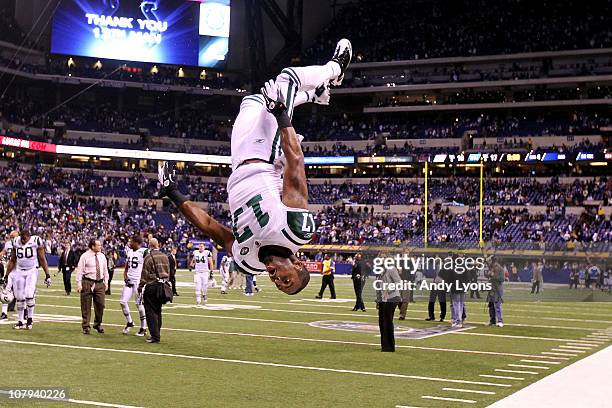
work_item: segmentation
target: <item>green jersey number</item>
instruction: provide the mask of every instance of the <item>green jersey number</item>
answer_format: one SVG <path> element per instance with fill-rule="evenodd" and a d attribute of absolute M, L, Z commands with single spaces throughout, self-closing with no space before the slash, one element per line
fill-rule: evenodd
<path fill-rule="evenodd" d="M 263 211 L 259 202 L 264 201 L 260 193 L 250 199 L 245 206 L 239 208 L 232 214 L 233 220 L 233 234 L 239 244 L 244 242 L 253 236 L 252 230 L 248 225 L 244 227 L 241 233 L 237 228 L 239 216 L 249 209 L 252 210 L 256 218 L 258 225 L 262 228 L 266 226 L 270 219 L 269 214 Z"/>

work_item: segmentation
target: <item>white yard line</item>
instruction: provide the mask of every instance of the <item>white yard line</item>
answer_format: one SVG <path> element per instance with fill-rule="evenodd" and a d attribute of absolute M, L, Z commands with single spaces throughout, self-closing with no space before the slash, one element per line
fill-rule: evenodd
<path fill-rule="evenodd" d="M 421 398 L 428 399 L 445 401 L 456 402 L 468 403 L 472 404 L 478 402 L 474 400 L 461 399 L 451 398 L 432 396 L 426 395 L 421 397 Z"/>
<path fill-rule="evenodd" d="M 554 365 L 558 365 L 562 364 L 560 362 L 550 361 L 534 360 L 523 359 L 519 360 L 522 362 L 533 363 L 547 364 Z"/>
<path fill-rule="evenodd" d="M 267 322 L 293 323 L 296 324 L 308 324 L 311 322 L 296 322 L 292 321 L 268 319 L 231 317 L 229 316 L 216 316 L 200 314 L 185 314 L 169 312 L 164 312 L 165 315 L 172 315 L 194 317 L 212 318 L 236 320 L 247 320 Z M 280 309 L 267 309 L 261 308 L 259 309 L 250 309 L 249 312 L 258 311 L 267 311 L 287 313 L 329 315 L 340 316 L 363 317 L 368 317 L 363 315 L 347 313 L 343 314 L 339 314 L 330 312 L 313 312 L 291 311 Z M 522 327 L 543 328 L 570 330 L 582 330 L 591 331 L 598 330 L 595 328 L 585 328 L 569 326 L 559 326 L 539 325 L 519 324 L 506 324 L 506 326 Z M 80 306 L 57 305 L 45 304 L 37 304 L 37 306 L 64 308 L 80 309 Z M 475 325 L 479 325 L 483 326 L 487 324 L 475 322 L 468 324 Z M 407 317 L 406 320 L 423 320 L 418 318 L 411 318 Z M 117 309 L 107 309 L 109 311 L 121 311 Z M 203 312 L 208 310 L 202 309 Z"/>
<path fill-rule="evenodd" d="M 443 388 L 443 391 L 450 391 L 467 393 L 471 393 L 487 395 L 494 395 L 497 393 L 490 391 L 470 390 L 465 389 L 453 388 Z"/>
<path fill-rule="evenodd" d="M 43 401 L 45 400 L 57 402 L 65 402 L 78 404 L 85 405 L 89 405 L 102 407 L 121 408 L 144 408 L 141 407 L 129 405 L 110 403 L 97 401 L 81 400 L 69 398 L 62 399 L 52 398 L 46 398 L 40 397 L 42 398 L 37 398 L 31 401 L 34 405 L 36 401 Z M 9 394 L 9 392 L 4 390 L 0 390 L 0 394 Z"/>
<path fill-rule="evenodd" d="M 544 351 L 540 353 L 543 354 L 551 355 L 556 356 L 564 356 L 575 357 L 578 355 L 569 353 L 554 352 L 550 352 Z M 568 360 L 568 358 L 565 358 L 565 360 Z M 559 350 L 562 351 L 566 351 L 564 350 Z M 554 348 L 553 350 L 555 350 Z"/>
<path fill-rule="evenodd" d="M 581 348 L 590 349 L 599 347 L 599 345 L 587 344 L 583 343 L 567 342 L 566 345 L 569 346 L 579 347 Z"/>
<path fill-rule="evenodd" d="M 540 374 L 537 372 L 528 371 L 516 370 L 500 369 L 496 369 L 493 371 L 502 372 L 512 373 L 521 374 Z"/>
<path fill-rule="evenodd" d="M 191 329 L 186 329 L 162 327 L 162 331 L 171 331 L 197 333 L 219 335 L 225 335 L 260 338 L 300 341 L 326 343 L 373 346 L 380 347 L 380 343 L 357 342 L 353 341 L 322 339 L 294 337 L 258 334 L 254 333 L 228 332 Z M 421 346 L 400 345 L 396 344 L 396 348 L 400 348 L 421 350 L 464 353 L 502 356 L 530 358 L 542 358 L 559 359 L 556 357 L 546 357 L 542 356 L 513 353 L 491 352 L 487 351 L 458 349 L 440 348 Z M 71 322 L 51 321 L 45 321 L 37 324 L 56 323 L 81 324 L 77 321 Z M 125 327 L 121 324 L 104 324 L 104 326 L 117 327 Z"/>
<path fill-rule="evenodd" d="M 525 368 L 532 369 L 540 369 L 549 370 L 550 368 L 551 367 L 539 366 L 530 365 L 518 364 L 508 364 L 509 367 Z"/>
<path fill-rule="evenodd" d="M 548 376 L 491 405 L 490 408 L 536 407 L 541 408 L 577 407 L 603 407 L 609 405 L 609 371 L 612 364 L 612 347 L 608 347 Z M 580 392 L 576 392 L 577 381 L 583 384 L 589 384 L 589 386 L 580 388 Z"/>
<path fill-rule="evenodd" d="M 493 375 L 481 374 L 478 376 L 486 378 L 507 379 L 514 380 L 524 380 L 524 378 L 520 377 L 505 376 L 497 375 Z"/>
<path fill-rule="evenodd" d="M 564 345 L 559 345 L 558 347 L 563 349 L 574 350 L 580 350 L 587 351 L 591 349 L 591 347 L 576 346 Z"/>
<path fill-rule="evenodd" d="M 65 344 L 48 343 L 24 341 L 4 339 L 0 339 L 0 343 L 4 343 L 57 348 L 96 351 L 163 357 L 219 362 L 236 364 L 286 368 L 302 370 L 340 373 L 370 376 L 408 379 L 438 382 L 444 382 L 462 384 L 468 384 L 497 387 L 511 387 L 511 384 L 503 384 L 487 382 L 481 382 L 464 380 L 401 374 L 330 368 L 277 363 L 245 360 L 219 358 L 200 356 L 134 350 L 81 346 Z"/>
<path fill-rule="evenodd" d="M 585 353 L 585 351 L 581 350 L 572 349 L 560 348 L 553 348 L 550 350 L 558 352 L 568 352 L 575 353 L 572 355 L 576 356 L 575 352 L 576 353 Z"/>

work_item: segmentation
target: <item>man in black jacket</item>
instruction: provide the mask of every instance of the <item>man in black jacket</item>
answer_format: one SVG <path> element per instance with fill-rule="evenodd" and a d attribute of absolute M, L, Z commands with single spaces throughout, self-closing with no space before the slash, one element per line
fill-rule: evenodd
<path fill-rule="evenodd" d="M 176 258 L 177 248 L 173 246 L 171 249 L 169 256 L 168 254 L 168 258 L 170 269 L 170 280 L 169 278 L 172 288 L 172 289 L 174 296 L 179 296 L 179 295 L 176 290 L 176 280 L 177 260 Z"/>
<path fill-rule="evenodd" d="M 65 291 L 65 292 L 68 297 L 71 293 L 72 286 L 71 285 L 71 277 L 72 273 L 76 267 L 79 259 L 78 254 L 71 248 L 71 244 L 67 242 L 64 247 L 64 250 L 60 256 L 58 270 L 62 273 Z"/>
<path fill-rule="evenodd" d="M 353 282 L 353 285 L 356 298 L 356 302 L 353 311 L 361 310 L 361 311 L 365 312 L 366 310 L 362 297 L 363 284 L 365 277 L 361 260 L 362 256 L 360 253 L 356 253 L 354 263 L 352 269 L 351 278 Z"/>

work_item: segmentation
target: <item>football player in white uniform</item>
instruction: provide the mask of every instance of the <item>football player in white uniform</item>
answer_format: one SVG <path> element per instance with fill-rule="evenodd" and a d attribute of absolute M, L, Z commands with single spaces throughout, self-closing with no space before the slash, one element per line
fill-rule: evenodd
<path fill-rule="evenodd" d="M 194 272 L 194 278 L 196 298 L 196 305 L 198 306 L 206 304 L 207 298 L 207 290 L 208 292 L 210 274 L 213 268 L 213 264 L 212 253 L 208 249 L 207 250 L 202 242 L 197 249 L 193 252 L 190 265 Z"/>
<path fill-rule="evenodd" d="M 11 231 L 8 237 L 8 239 L 5 243 L 3 248 L 0 252 L 0 262 L 6 262 L 6 267 L 4 271 L 5 276 L 2 277 L 3 283 L 5 288 L 12 290 L 12 278 L 9 278 L 8 272 L 8 261 L 12 252 L 13 245 L 12 240 L 18 236 L 18 231 Z M 8 314 L 9 304 L 3 304 L 1 309 L 0 320 L 4 320 L 8 319 Z"/>
<path fill-rule="evenodd" d="M 301 103 L 310 102 L 329 104 L 329 82 L 339 86 L 352 56 L 351 43 L 343 38 L 338 43 L 332 59 L 325 65 L 283 69 L 275 81 L 269 81 L 259 94 L 248 96 L 243 99 L 239 113 L 234 123 L 231 139 L 231 151 L 233 172 L 228 181 L 229 204 L 232 215 L 232 230 L 220 224 L 178 190 L 173 165 L 161 161 L 159 168 L 159 180 L 162 186 L 162 195 L 169 197 L 190 222 L 232 254 L 237 268 L 244 273 L 253 275 L 266 272 L 279 290 L 291 295 L 299 292 L 309 283 L 310 275 L 304 264 L 295 254 L 304 245 L 309 242 L 315 230 L 314 217 L 308 210 L 308 191 L 304 163 L 304 158 L 299 139 L 291 123 L 293 108 Z"/>
<path fill-rule="evenodd" d="M 36 284 L 38 276 L 38 266 L 42 267 L 45 273 L 45 283 L 48 287 L 51 283 L 45 251 L 44 243 L 41 238 L 35 235 L 30 235 L 28 231 L 22 229 L 17 237 L 12 240 L 12 251 L 7 270 L 12 281 L 12 285 L 18 313 L 18 321 L 14 328 L 17 329 L 32 329 L 34 315 Z M 24 326 L 24 313 L 26 305 L 28 314 L 27 320 Z"/>
<path fill-rule="evenodd" d="M 231 256 L 226 254 L 222 258 L 219 269 L 221 277 L 221 294 L 227 294 L 227 292 L 230 276 L 230 267 L 232 260 Z"/>
<path fill-rule="evenodd" d="M 138 287 L 140 280 L 145 257 L 148 251 L 147 248 L 142 247 L 143 239 L 138 233 L 129 239 L 126 251 L 126 261 L 124 272 L 124 280 L 125 284 L 120 299 L 120 304 L 124 315 L 126 319 L 126 325 L 122 332 L 127 335 L 134 325 L 129 308 L 128 302 L 132 299 L 134 299 L 139 312 L 140 322 L 140 329 L 136 336 L 146 336 L 146 318 L 144 305 L 141 297 L 138 293 Z"/>

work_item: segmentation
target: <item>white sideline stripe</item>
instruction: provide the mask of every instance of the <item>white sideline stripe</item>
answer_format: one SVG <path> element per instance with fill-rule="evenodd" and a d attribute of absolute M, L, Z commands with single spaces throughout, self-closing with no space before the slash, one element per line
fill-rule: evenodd
<path fill-rule="evenodd" d="M 504 384 L 485 382 L 478 382 L 456 379 L 449 379 L 434 377 L 388 373 L 362 371 L 354 370 L 307 366 L 245 360 L 219 358 L 200 356 L 143 351 L 139 350 L 119 349 L 59 344 L 0 339 L 0 343 L 8 343 L 49 347 L 84 350 L 102 351 L 131 354 L 178 358 L 219 362 L 252 365 L 298 369 L 305 370 L 354 374 L 370 376 L 398 378 L 421 380 L 428 381 L 478 385 L 498 387 L 511 387 L 511 384 Z"/>
<path fill-rule="evenodd" d="M 400 405 L 396 405 L 395 408 L 420 408 L 422 407 L 410 406 Z"/>
<path fill-rule="evenodd" d="M 119 404 L 110 403 L 95 401 L 81 400 L 69 398 L 65 399 L 59 399 L 48 397 L 39 397 L 33 401 L 42 400 L 48 400 L 58 402 L 65 402 L 86 405 L 90 405 L 102 407 L 121 408 L 144 408 L 142 407 Z M 9 394 L 9 391 L 0 390 L 0 394 Z"/>
<path fill-rule="evenodd" d="M 481 374 L 478 376 L 488 378 L 504 379 L 519 380 L 524 380 L 524 378 L 520 377 L 503 376 L 499 375 L 491 375 Z"/>
<path fill-rule="evenodd" d="M 456 402 L 468 403 L 472 404 L 477 402 L 474 400 L 461 399 L 432 396 L 425 395 L 425 396 L 420 397 L 426 399 L 438 400 Z"/>
<path fill-rule="evenodd" d="M 304 324 L 308 325 L 311 322 L 299 322 L 282 320 L 251 318 L 245 318 L 225 316 L 218 316 L 199 314 L 185 314 L 168 312 L 164 312 L 165 315 L 171 315 L 192 317 L 215 318 L 220 319 L 239 320 L 256 321 L 281 323 Z M 564 326 L 535 325 L 523 324 L 505 324 L 505 326 L 543 328 L 570 330 L 584 330 L 591 331 L 598 330 L 595 328 L 587 328 Z M 339 314 L 328 312 L 324 313 L 316 312 L 307 312 L 313 314 L 321 314 L 339 316 L 368 317 L 374 317 L 355 314 Z M 78 309 L 80 310 L 80 306 L 57 305 L 43 304 L 37 304 L 37 306 Z M 265 309 L 255 309 L 250 311 L 276 311 L 294 313 L 303 313 L 299 311 L 291 311 L 275 309 Z M 470 324 L 483 326 L 487 323 L 470 322 Z M 122 312 L 122 310 L 105 308 L 105 311 L 111 311 Z M 411 318 L 407 317 L 406 320 L 413 320 L 420 321 L 423 319 L 417 318 Z"/>
<path fill-rule="evenodd" d="M 587 351 L 591 349 L 591 347 L 574 346 L 568 345 L 559 345 L 558 347 L 563 349 L 574 350 L 580 350 Z"/>
<path fill-rule="evenodd" d="M 586 351 L 573 349 L 557 348 L 553 348 L 550 350 L 560 352 L 583 353 Z M 576 354 L 568 354 L 566 355 L 571 355 L 576 356 Z"/>
<path fill-rule="evenodd" d="M 494 395 L 497 393 L 490 391 L 470 390 L 454 388 L 443 388 L 443 391 L 451 391 L 467 393 L 472 393 L 488 395 Z"/>
<path fill-rule="evenodd" d="M 500 337 L 501 338 L 524 339 L 531 340 L 556 341 L 567 341 L 584 343 L 586 345 L 594 345 L 591 343 L 589 343 L 585 340 L 564 339 L 560 338 L 538 337 L 530 336 L 508 335 L 499 334 L 483 333 L 477 333 L 466 331 L 456 331 L 448 333 L 450 334 L 471 335 L 476 336 Z"/>
<path fill-rule="evenodd" d="M 558 365 L 562 363 L 558 362 L 550 361 L 534 360 L 523 359 L 519 360 L 522 362 L 533 363 L 539 363 L 543 364 Z"/>
<path fill-rule="evenodd" d="M 550 408 L 571 407 L 609 407 L 609 373 L 612 360 L 612 347 L 608 347 L 545 377 L 509 396 L 492 404 L 489 408 L 505 408 L 528 407 Z M 576 393 L 576 380 L 589 385 Z"/>
<path fill-rule="evenodd" d="M 539 374 L 538 372 L 526 371 L 516 370 L 498 369 L 493 370 L 499 372 L 504 372 L 522 374 Z"/>
<path fill-rule="evenodd" d="M 508 364 L 508 366 L 513 367 L 521 368 L 538 369 L 542 369 L 547 370 L 551 369 L 549 367 L 541 366 L 528 365 L 518 364 Z"/>
<path fill-rule="evenodd" d="M 227 335 L 276 339 L 303 341 L 311 342 L 332 343 L 375 346 L 379 347 L 380 343 L 374 343 L 360 342 L 337 340 L 293 337 L 258 334 L 254 333 L 227 332 L 189 329 L 170 328 L 163 327 L 161 330 L 210 334 Z M 473 350 L 438 348 L 421 346 L 399 345 L 396 344 L 396 348 L 401 348 L 422 350 L 437 351 L 453 352 L 473 354 L 496 355 L 500 355 L 514 357 L 540 358 L 561 359 L 558 357 L 547 357 L 543 356 L 496 352 Z M 82 324 L 78 321 L 70 322 L 54 321 L 44 321 L 37 324 L 55 323 Z M 115 324 L 105 323 L 104 326 L 119 327 L 125 327 L 121 324 Z"/>

